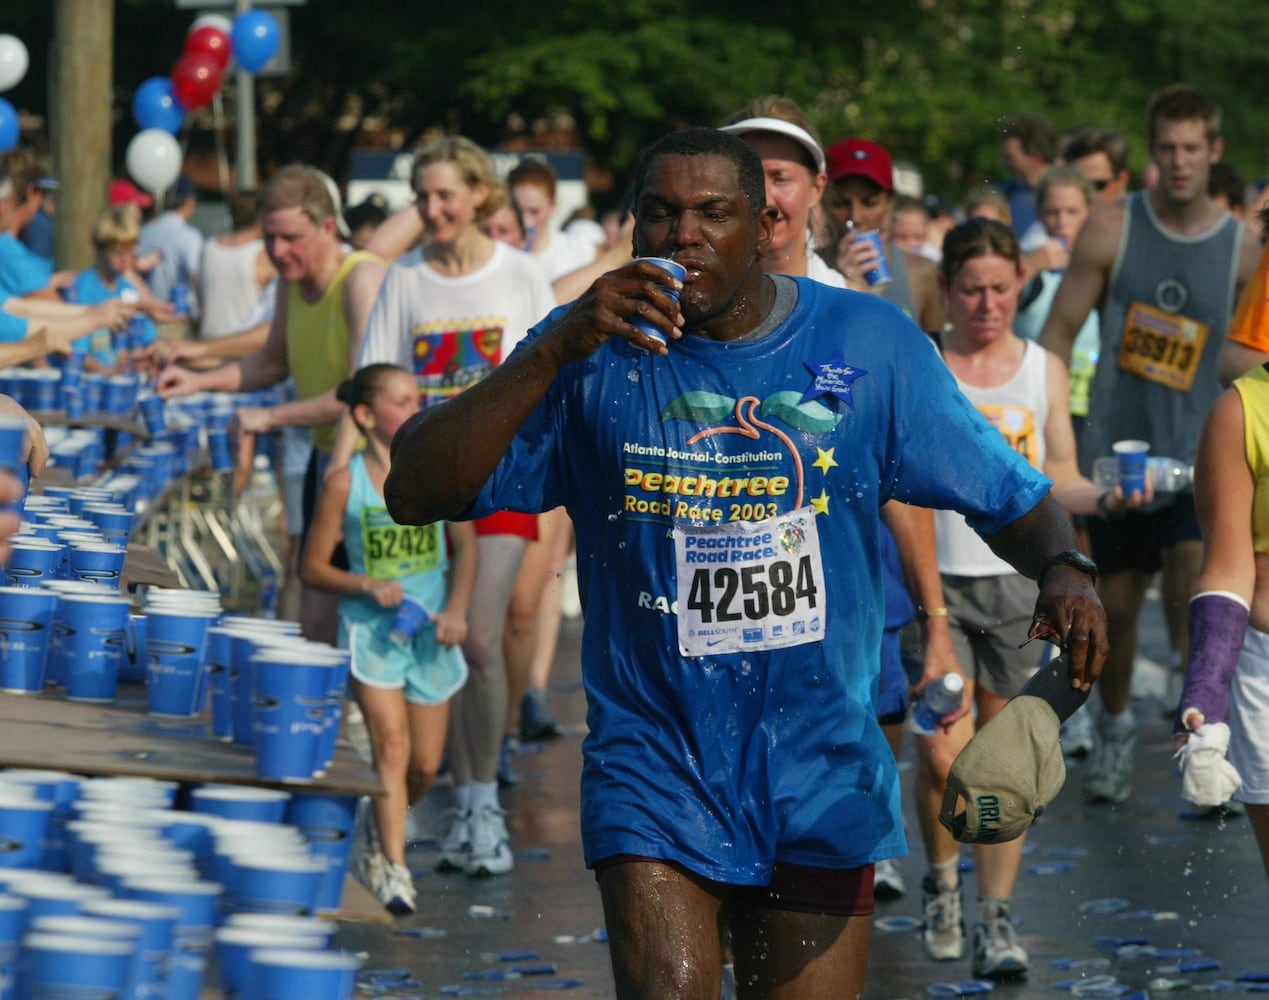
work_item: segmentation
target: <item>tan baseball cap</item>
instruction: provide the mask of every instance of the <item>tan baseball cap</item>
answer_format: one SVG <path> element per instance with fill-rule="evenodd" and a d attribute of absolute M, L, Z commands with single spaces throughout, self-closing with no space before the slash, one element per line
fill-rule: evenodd
<path fill-rule="evenodd" d="M 1066 776 L 1059 735 L 1061 723 L 1086 701 L 1089 693 L 1070 686 L 1065 657 L 1059 657 L 1040 669 L 1015 697 L 973 737 L 957 757 L 950 770 L 939 820 L 958 841 L 969 843 L 1002 843 L 1023 835 L 1061 790 Z M 960 800 L 966 803 L 963 812 L 956 811 Z"/>

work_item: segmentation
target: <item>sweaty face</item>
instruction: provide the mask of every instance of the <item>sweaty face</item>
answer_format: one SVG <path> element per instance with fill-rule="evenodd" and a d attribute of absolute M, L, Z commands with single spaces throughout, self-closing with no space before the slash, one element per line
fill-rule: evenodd
<path fill-rule="evenodd" d="M 299 281 L 309 277 L 314 262 L 322 251 L 329 248 L 335 239 L 333 220 L 328 220 L 322 225 L 315 224 L 300 207 L 270 210 L 262 217 L 262 233 L 267 254 L 283 280 Z"/>
<path fill-rule="evenodd" d="M 771 234 L 770 214 L 758 216 L 739 186 L 736 166 L 727 158 L 714 154 L 689 156 L 664 154 L 656 159 L 648 169 L 636 206 L 635 255 L 674 258 L 687 269 L 679 306 L 689 325 L 700 325 L 738 305 L 741 291 L 762 275 L 760 252 L 766 250 Z"/>
<path fill-rule="evenodd" d="M 1039 217 L 1046 231 L 1051 238 L 1063 240 L 1068 248 L 1073 245 L 1075 238 L 1092 208 L 1085 199 L 1084 194 L 1079 188 L 1068 184 L 1051 186 L 1046 191 L 1043 203 L 1039 209 Z"/>
<path fill-rule="evenodd" d="M 471 186 L 466 181 L 457 165 L 449 162 L 437 162 L 424 165 L 417 171 L 415 179 L 415 192 L 420 213 L 423 219 L 425 238 L 435 243 L 451 244 L 474 227 L 477 211 L 488 197 L 488 189 L 483 185 Z"/>
<path fill-rule="evenodd" d="M 743 135 L 742 140 L 757 152 L 763 163 L 767 204 L 775 207 L 777 214 L 771 249 L 772 253 L 778 253 L 797 241 L 805 241 L 811 209 L 820 200 L 825 182 L 824 178 L 814 173 L 804 164 L 800 145 L 787 137 L 771 133 L 755 132 Z"/>
<path fill-rule="evenodd" d="M 883 236 L 888 236 L 889 224 L 893 195 L 869 179 L 857 176 L 849 176 L 834 182 L 837 196 L 837 203 L 833 210 L 835 221 L 843 228 L 848 220 L 859 231 L 881 230 Z"/>
<path fill-rule="evenodd" d="M 948 316 L 955 332 L 975 344 L 989 343 L 1008 333 L 1012 325 L 1022 284 L 1021 275 L 1017 264 L 1005 257 L 991 254 L 966 260 L 949 283 L 940 275 L 948 303 Z"/>
<path fill-rule="evenodd" d="M 1211 164 L 1219 160 L 1221 149 L 1219 141 L 1207 139 L 1205 124 L 1200 119 L 1176 121 L 1161 120 L 1156 123 L 1155 136 L 1151 146 L 1151 156 L 1159 171 L 1158 189 L 1167 200 L 1175 204 L 1187 204 L 1206 195 Z"/>

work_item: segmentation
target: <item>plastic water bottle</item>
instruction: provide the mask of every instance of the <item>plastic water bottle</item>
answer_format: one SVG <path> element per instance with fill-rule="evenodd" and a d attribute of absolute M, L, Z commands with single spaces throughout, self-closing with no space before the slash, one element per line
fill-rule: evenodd
<path fill-rule="evenodd" d="M 1174 458 L 1150 456 L 1147 460 L 1147 477 L 1152 483 L 1156 493 L 1174 493 L 1181 492 L 1191 487 L 1193 480 L 1193 466 Z M 1105 456 L 1094 460 L 1092 480 L 1099 486 L 1110 489 L 1119 485 L 1119 471 L 1117 459 L 1113 456 Z"/>
<path fill-rule="evenodd" d="M 936 732 L 941 719 L 960 705 L 964 687 L 964 677 L 959 674 L 948 674 L 928 684 L 922 695 L 910 709 L 909 724 L 912 731 L 920 735 L 931 735 Z"/>

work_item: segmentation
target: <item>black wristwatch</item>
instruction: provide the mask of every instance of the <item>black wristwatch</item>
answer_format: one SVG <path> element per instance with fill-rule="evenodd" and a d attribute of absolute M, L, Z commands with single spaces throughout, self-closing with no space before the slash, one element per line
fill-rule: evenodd
<path fill-rule="evenodd" d="M 1047 557 L 1042 565 L 1037 577 L 1037 586 L 1042 588 L 1048 572 L 1057 565 L 1066 565 L 1088 576 L 1092 583 L 1096 583 L 1098 576 L 1098 568 L 1093 560 L 1077 550 L 1069 549 Z"/>

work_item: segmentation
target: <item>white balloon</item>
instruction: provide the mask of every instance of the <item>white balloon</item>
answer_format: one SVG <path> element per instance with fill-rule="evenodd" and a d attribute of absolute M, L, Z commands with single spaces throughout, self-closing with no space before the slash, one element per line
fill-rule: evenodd
<path fill-rule="evenodd" d="M 126 164 L 128 172 L 137 183 L 151 192 L 160 193 L 170 188 L 179 176 L 182 168 L 182 151 L 179 143 L 172 135 L 160 129 L 151 128 L 137 133 L 129 143 L 126 153 Z"/>
<path fill-rule="evenodd" d="M 191 33 L 199 28 L 206 26 L 214 27 L 223 32 L 226 36 L 230 36 L 232 32 L 232 21 L 226 16 L 215 14 L 204 14 L 195 19 L 186 33 Z"/>
<path fill-rule="evenodd" d="M 0 92 L 7 91 L 20 83 L 25 76 L 29 65 L 29 56 L 25 44 L 18 38 L 10 34 L 0 34 Z"/>

